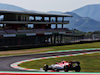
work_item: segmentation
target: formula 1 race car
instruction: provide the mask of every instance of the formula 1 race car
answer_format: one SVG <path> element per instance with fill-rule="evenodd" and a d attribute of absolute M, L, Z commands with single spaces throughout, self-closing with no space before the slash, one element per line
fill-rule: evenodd
<path fill-rule="evenodd" d="M 55 64 L 53 64 L 49 66 L 45 64 L 43 68 L 46 73 L 48 70 L 52 70 L 58 72 L 61 70 L 64 70 L 64 72 L 68 72 L 70 70 L 75 70 L 75 72 L 80 72 L 81 68 L 80 66 L 80 62 L 76 61 L 76 62 L 73 61 L 69 62 L 65 61 L 61 61 L 59 64 L 58 62 Z"/>

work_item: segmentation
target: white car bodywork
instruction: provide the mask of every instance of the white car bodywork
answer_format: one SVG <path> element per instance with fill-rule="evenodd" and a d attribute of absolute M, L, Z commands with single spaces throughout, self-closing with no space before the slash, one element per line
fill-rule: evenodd
<path fill-rule="evenodd" d="M 58 69 L 63 69 L 65 65 L 69 65 L 69 63 L 65 61 L 63 61 L 60 63 L 52 64 L 51 66 L 54 70 L 55 68 Z"/>

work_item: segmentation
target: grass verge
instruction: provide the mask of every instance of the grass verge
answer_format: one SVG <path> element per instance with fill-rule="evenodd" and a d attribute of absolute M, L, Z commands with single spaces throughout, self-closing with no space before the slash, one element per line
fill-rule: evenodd
<path fill-rule="evenodd" d="M 36 48 L 28 49 L 14 50 L 4 51 L 0 51 L 0 56 L 6 55 L 4 56 L 9 55 L 15 55 L 28 54 L 40 53 L 49 51 L 53 51 L 64 50 L 79 49 L 93 48 L 100 48 L 100 42 L 93 42 L 95 43 L 91 43 L 79 44 L 68 45 L 58 46 L 54 46 L 46 47 Z"/>
<path fill-rule="evenodd" d="M 81 65 L 80 64 L 81 68 L 81 72 L 100 72 L 100 53 L 93 53 L 95 54 L 90 54 L 75 56 L 67 57 L 55 58 L 49 59 L 39 60 L 28 62 L 26 62 L 19 65 L 22 67 L 33 69 L 38 69 L 42 68 L 44 64 L 46 64 L 50 65 L 55 63 L 56 62 L 61 62 L 62 60 L 71 61 L 80 61 Z"/>

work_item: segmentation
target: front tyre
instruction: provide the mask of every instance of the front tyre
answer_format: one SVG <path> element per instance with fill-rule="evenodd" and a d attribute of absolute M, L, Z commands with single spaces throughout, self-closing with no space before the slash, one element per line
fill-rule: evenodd
<path fill-rule="evenodd" d="M 64 72 L 68 72 L 69 70 L 69 66 L 65 65 L 67 66 L 64 66 Z"/>
<path fill-rule="evenodd" d="M 48 70 L 48 65 L 44 65 L 43 69 L 46 73 Z"/>

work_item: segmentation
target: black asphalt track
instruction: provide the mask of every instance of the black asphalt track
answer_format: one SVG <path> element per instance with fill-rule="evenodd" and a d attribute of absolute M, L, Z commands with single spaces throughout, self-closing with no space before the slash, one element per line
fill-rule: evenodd
<path fill-rule="evenodd" d="M 35 54 L 27 55 L 13 56 L 4 57 L 0 57 L 0 71 L 20 71 L 20 70 L 14 69 L 10 67 L 10 63 L 11 64 L 15 62 L 19 62 L 18 61 L 30 59 L 44 57 L 54 56 L 63 55 L 67 55 L 74 54 L 83 53 L 94 52 L 98 52 L 96 51 L 100 52 L 100 50 L 87 50 L 85 51 L 76 51 L 62 52 L 48 53 Z M 21 71 L 22 71 L 23 70 L 21 70 Z"/>

